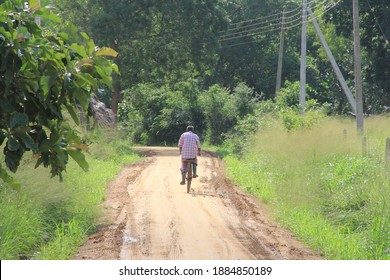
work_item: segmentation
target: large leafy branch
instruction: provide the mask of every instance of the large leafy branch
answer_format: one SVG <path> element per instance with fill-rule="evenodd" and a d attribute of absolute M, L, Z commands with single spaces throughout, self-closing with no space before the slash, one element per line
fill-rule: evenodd
<path fill-rule="evenodd" d="M 75 123 L 79 125 L 78 110 L 87 110 L 91 95 L 103 85 L 112 87 L 111 73 L 118 72 L 117 66 L 105 56 L 115 57 L 117 53 L 113 50 L 108 48 L 98 48 L 87 34 L 79 32 L 76 27 L 67 22 L 63 22 L 52 10 L 38 6 L 34 0 L 30 1 L 30 5 L 26 5 L 23 0 L 5 1 L 0 7 L 0 144 L 3 148 L 4 162 L 7 168 L 12 172 L 16 172 L 23 154 L 28 151 L 32 152 L 37 161 L 36 166 L 42 165 L 46 167 L 50 167 L 52 176 L 58 176 L 62 179 L 62 172 L 66 170 L 66 166 L 70 155 L 85 171 L 89 168 L 82 151 L 87 148 L 82 142 L 75 129 L 71 127 L 64 116 L 66 110 Z M 8 174 L 6 168 L 0 162 L 0 178 L 9 183 L 15 185 L 14 180 Z M 36 23 L 37 17 L 42 21 L 41 26 Z"/>

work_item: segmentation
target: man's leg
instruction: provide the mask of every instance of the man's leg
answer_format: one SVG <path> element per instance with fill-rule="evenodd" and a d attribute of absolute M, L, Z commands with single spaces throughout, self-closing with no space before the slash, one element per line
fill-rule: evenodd
<path fill-rule="evenodd" d="M 193 165 L 193 178 L 194 178 L 198 177 L 197 170 L 197 165 L 198 163 L 197 158 Z"/>
<path fill-rule="evenodd" d="M 185 183 L 186 166 L 187 164 L 185 160 L 182 160 L 182 164 L 180 169 L 181 171 L 182 181 L 179 183 L 182 185 L 186 184 Z"/>

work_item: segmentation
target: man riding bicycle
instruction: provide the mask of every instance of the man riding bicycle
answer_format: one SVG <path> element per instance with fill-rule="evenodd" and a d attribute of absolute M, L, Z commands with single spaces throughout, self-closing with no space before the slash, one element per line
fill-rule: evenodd
<path fill-rule="evenodd" d="M 178 144 L 179 149 L 181 156 L 182 162 L 180 170 L 181 170 L 182 180 L 179 184 L 184 185 L 185 183 L 185 176 L 187 169 L 187 164 L 186 160 L 190 159 L 194 159 L 196 161 L 193 165 L 193 178 L 198 177 L 197 172 L 197 155 L 201 155 L 201 149 L 199 137 L 194 132 L 194 126 L 188 126 L 185 131 L 180 137 Z"/>

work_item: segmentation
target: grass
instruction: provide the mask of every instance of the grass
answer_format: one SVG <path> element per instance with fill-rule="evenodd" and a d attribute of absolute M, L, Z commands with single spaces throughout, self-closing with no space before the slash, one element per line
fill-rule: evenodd
<path fill-rule="evenodd" d="M 361 138 L 357 135 L 354 121 L 344 119 L 326 118 L 312 128 L 288 132 L 278 125 L 258 132 L 247 147 L 242 157 L 229 156 L 225 157 L 229 176 L 238 184 L 267 203 L 277 219 L 308 244 L 321 252 L 327 259 L 390 259 L 390 185 L 389 168 L 385 161 L 385 142 L 390 133 L 388 125 L 389 119 L 380 117 L 366 120 L 366 156 L 362 156 L 363 146 Z"/>
<path fill-rule="evenodd" d="M 104 198 L 104 192 L 108 181 L 114 178 L 124 164 L 137 161 L 139 156 L 130 149 L 130 144 L 123 141 L 116 140 L 109 143 L 104 141 L 100 138 L 99 142 L 91 145 L 91 151 L 86 157 L 91 169 L 86 174 L 74 161 L 70 161 L 62 183 L 56 178 L 50 179 L 50 171 L 44 168 L 34 169 L 34 162 L 31 156 L 26 156 L 15 177 L 21 184 L 21 191 L 16 191 L 7 186 L 0 185 L 0 259 L 53 259 L 57 260 L 70 259 L 88 234 L 94 230 L 94 223 L 99 211 L 98 205 Z"/>

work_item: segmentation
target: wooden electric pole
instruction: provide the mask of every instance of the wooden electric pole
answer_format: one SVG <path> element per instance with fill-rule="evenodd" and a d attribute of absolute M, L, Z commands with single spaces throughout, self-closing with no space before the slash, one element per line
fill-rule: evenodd
<path fill-rule="evenodd" d="M 284 27 L 285 23 L 285 13 L 283 10 L 282 17 L 281 29 L 280 40 L 279 53 L 278 62 L 277 73 L 276 86 L 275 95 L 277 96 L 279 93 L 281 87 L 282 73 L 283 56 L 284 52 L 285 31 Z"/>
<path fill-rule="evenodd" d="M 353 0 L 353 22 L 354 44 L 354 61 L 355 83 L 356 107 L 356 115 L 357 129 L 359 133 L 363 136 L 364 132 L 364 123 L 363 102 L 362 85 L 362 81 L 361 70 L 362 72 L 361 63 L 361 55 L 360 40 L 359 21 L 359 17 L 358 0 Z"/>
<path fill-rule="evenodd" d="M 302 114 L 305 110 L 306 101 L 305 97 L 306 91 L 306 54 L 307 44 L 306 40 L 307 20 L 307 1 L 303 0 L 302 22 L 301 46 L 301 54 L 300 75 L 300 106 L 301 112 Z"/>

